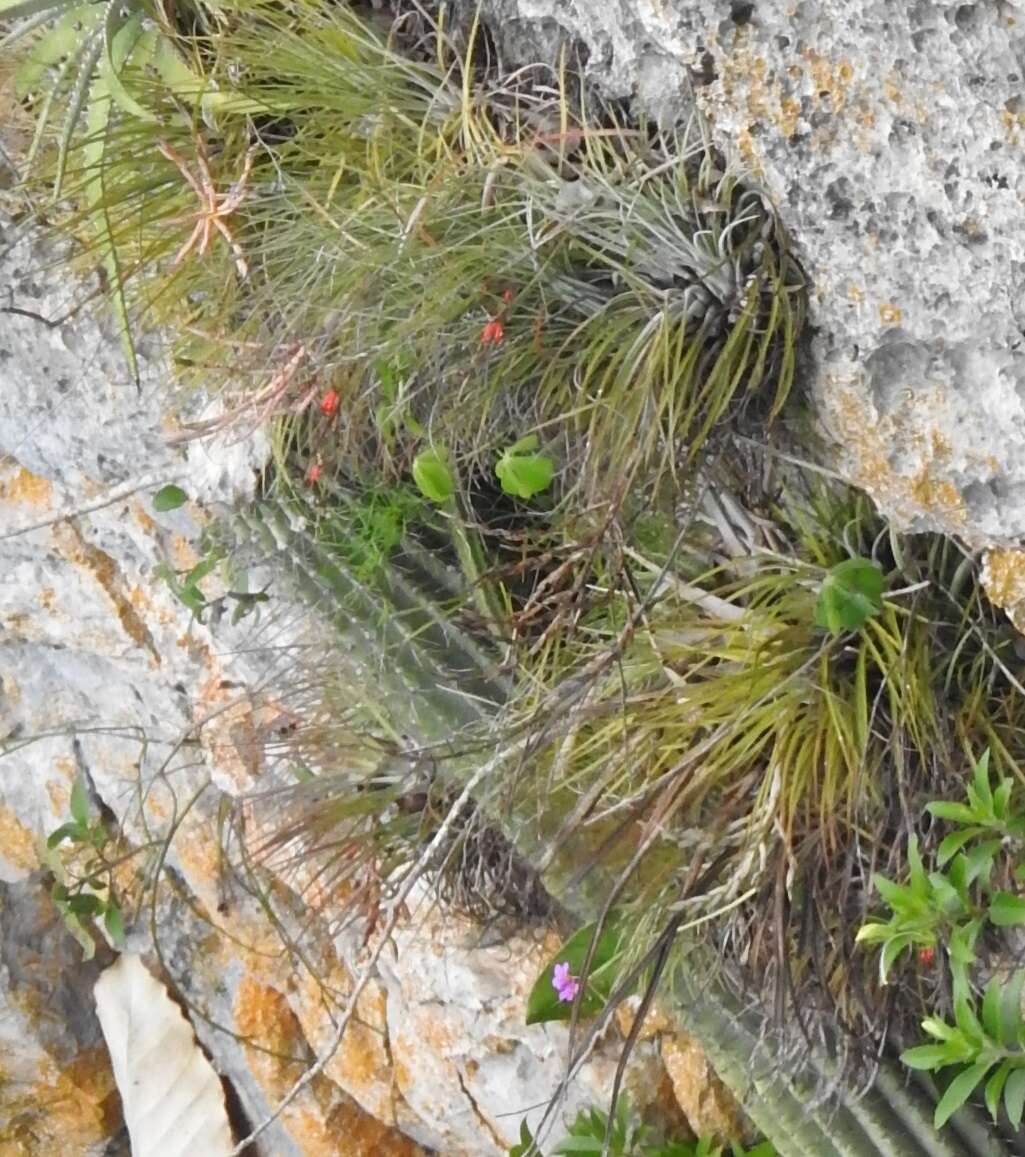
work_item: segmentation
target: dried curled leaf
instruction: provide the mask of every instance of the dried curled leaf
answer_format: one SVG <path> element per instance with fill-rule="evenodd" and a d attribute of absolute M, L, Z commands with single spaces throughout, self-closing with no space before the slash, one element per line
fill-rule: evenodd
<path fill-rule="evenodd" d="M 98 1018 L 106 1040 L 130 1138 L 133 1157 L 221 1157 L 232 1152 L 231 1134 L 220 1080 L 195 1040 L 192 1028 L 165 989 L 147 970 L 139 956 L 125 953 L 99 977 L 94 988 Z"/>

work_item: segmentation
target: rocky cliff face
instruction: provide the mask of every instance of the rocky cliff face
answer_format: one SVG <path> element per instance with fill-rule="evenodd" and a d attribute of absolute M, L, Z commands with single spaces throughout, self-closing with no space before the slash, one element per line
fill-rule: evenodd
<path fill-rule="evenodd" d="M 594 84 L 615 97 L 633 96 L 658 115 L 677 117 L 697 108 L 724 155 L 744 167 L 775 201 L 807 274 L 811 291 L 811 356 L 804 383 L 840 468 L 903 526 L 953 531 L 977 543 L 1017 539 L 1025 528 L 1025 6 L 1003 0 L 951 3 L 856 0 L 828 4 L 785 0 L 488 0 L 495 35 L 511 59 L 556 58 L 562 44 L 573 47 Z"/>
<path fill-rule="evenodd" d="M 0 1092 L 0 1149 L 9 1154 L 125 1153 L 117 1096 L 92 1004 L 92 983 L 113 955 L 105 947 L 87 964 L 50 900 L 45 837 L 68 818 L 71 785 L 78 774 L 90 785 L 91 807 L 120 821 L 137 850 L 122 872 L 130 941 L 187 1005 L 200 1040 L 233 1091 L 241 1119 L 254 1124 L 267 1115 L 331 1038 L 332 1018 L 368 953 L 358 932 L 333 933 L 330 903 L 305 911 L 294 887 L 281 883 L 273 903 L 303 928 L 302 952 L 286 949 L 259 902 L 239 885 L 220 854 L 222 803 L 266 782 L 261 752 L 280 715 L 274 690 L 287 684 L 287 645 L 305 646 L 323 629 L 277 585 L 264 620 L 195 622 L 155 572 L 162 563 L 178 571 L 192 567 L 209 510 L 251 491 L 268 449 L 259 437 L 233 445 L 171 450 L 157 348 L 146 350 L 142 392 L 128 381 L 115 334 L 84 310 L 55 327 L 25 315 L 0 315 L 0 740 Z M 544 927 L 501 936 L 421 904 L 399 931 L 358 1004 L 358 1016 L 322 1075 L 292 1105 L 255 1151 L 266 1157 L 500 1155 L 516 1139 L 522 1114 L 547 1101 L 562 1075 L 568 1040 L 563 1026 L 525 1027 L 525 994 L 557 943 Z M 629 1081 L 639 1104 L 652 1104 L 671 1121 L 711 1132 L 735 1129 L 737 1112 L 691 1043 L 659 1024 L 641 1045 Z M 51 251 L 3 223 L 0 282 L 11 286 L 17 307 L 50 320 L 67 314 L 73 294 Z M 599 1045 L 573 1087 L 562 1118 L 609 1094 L 622 1035 L 617 1031 Z M 162 516 L 151 507 L 153 489 L 179 477 L 197 502 Z M 275 578 L 269 571 L 251 576 L 260 587 Z M 160 860 L 159 883 L 148 887 Z"/>

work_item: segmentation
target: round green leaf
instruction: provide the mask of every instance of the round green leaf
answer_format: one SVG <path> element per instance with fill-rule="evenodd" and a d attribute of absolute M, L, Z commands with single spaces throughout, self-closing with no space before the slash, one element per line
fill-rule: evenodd
<path fill-rule="evenodd" d="M 170 484 L 163 487 L 154 494 L 152 502 L 154 510 L 159 513 L 167 512 L 178 508 L 188 501 L 188 495 L 178 486 Z"/>
<path fill-rule="evenodd" d="M 452 497 L 455 491 L 455 483 L 453 475 L 447 464 L 447 455 L 443 449 L 431 449 L 423 450 L 414 460 L 412 467 L 414 481 L 423 495 L 435 503 L 444 504 Z"/>
<path fill-rule="evenodd" d="M 872 561 L 862 558 L 853 558 L 844 561 L 831 569 L 823 580 L 815 610 L 815 624 L 834 633 L 856 630 L 882 610 L 882 595 L 884 580 L 881 569 Z"/>
<path fill-rule="evenodd" d="M 524 499 L 528 499 L 548 489 L 554 477 L 554 463 L 547 456 L 531 454 L 527 455 L 514 454 L 507 451 L 496 464 L 496 472 L 504 492 L 509 495 Z"/>

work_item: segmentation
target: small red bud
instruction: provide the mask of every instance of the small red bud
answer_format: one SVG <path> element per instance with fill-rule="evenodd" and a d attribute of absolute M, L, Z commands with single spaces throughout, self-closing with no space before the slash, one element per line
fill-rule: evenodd
<path fill-rule="evenodd" d="M 334 416 L 338 411 L 340 403 L 340 398 L 338 394 L 335 390 L 331 389 L 324 395 L 319 404 L 319 407 L 322 413 L 329 418 Z"/>
<path fill-rule="evenodd" d="M 493 319 L 484 326 L 481 336 L 481 343 L 486 346 L 489 345 L 498 345 L 504 339 L 504 324 L 498 319 Z"/>
<path fill-rule="evenodd" d="M 309 467 L 307 477 L 309 484 L 313 485 L 318 482 L 322 474 L 323 469 L 321 464 L 315 463 Z"/>
<path fill-rule="evenodd" d="M 921 964 L 925 966 L 931 966 L 935 960 L 935 949 L 929 945 L 920 949 L 918 953 L 918 959 Z"/>

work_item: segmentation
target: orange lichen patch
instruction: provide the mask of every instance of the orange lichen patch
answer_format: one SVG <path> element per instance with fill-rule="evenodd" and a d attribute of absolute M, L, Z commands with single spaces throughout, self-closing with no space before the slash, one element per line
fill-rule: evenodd
<path fill-rule="evenodd" d="M 423 1150 L 386 1123 L 377 1119 L 344 1093 L 326 1076 L 321 1074 L 284 1114 L 284 1124 L 307 1157 L 335 1157 L 344 1138 L 344 1152 L 355 1157 L 375 1157 L 379 1154 L 391 1157 L 417 1157 Z M 234 1008 L 236 1028 L 247 1039 L 246 1048 L 250 1068 L 269 1099 L 276 1101 L 282 1098 L 311 1062 L 310 1053 L 300 1022 L 282 992 L 245 976 L 239 986 Z"/>
<path fill-rule="evenodd" d="M 865 293 L 863 289 L 852 283 L 847 286 L 847 295 L 850 300 L 859 304 L 865 301 Z"/>
<path fill-rule="evenodd" d="M 19 467 L 12 477 L 0 482 L 0 499 L 13 504 L 29 506 L 38 509 L 46 508 L 51 505 L 53 493 L 52 483 L 47 479 L 33 473 L 24 467 Z"/>
<path fill-rule="evenodd" d="M 128 504 L 133 516 L 141 528 L 148 533 L 154 532 L 157 528 L 157 523 L 149 514 L 144 504 L 137 498 L 133 498 Z"/>
<path fill-rule="evenodd" d="M 39 842 L 37 835 L 22 822 L 10 807 L 0 805 L 0 858 L 13 867 L 29 873 L 40 865 Z"/>
<path fill-rule="evenodd" d="M 387 1032 L 385 992 L 381 986 L 371 982 L 360 996 L 354 1016 L 335 1054 L 328 1063 L 324 1072 L 378 1120 L 393 1126 L 396 1118 L 395 1102 L 397 1094 Z M 309 1040 L 319 1050 L 325 1048 L 332 1032 L 331 1023 L 325 1012 L 321 982 L 338 992 L 344 992 L 351 987 L 351 979 L 337 965 L 316 978 L 306 972 L 297 984 L 295 1005 L 296 1013 Z"/>
<path fill-rule="evenodd" d="M 1009 548 L 992 548 L 985 553 L 981 581 L 988 596 L 995 605 L 1003 609 L 1019 631 L 1025 632 L 1025 550 Z"/>
<path fill-rule="evenodd" d="M 715 1073 L 698 1044 L 686 1034 L 679 1033 L 671 1036 L 663 1036 L 661 1043 L 661 1056 L 673 1088 L 675 1097 L 691 1128 L 697 1135 L 708 1136 L 721 1143 L 739 1140 L 744 1133 L 742 1116 L 737 1101 Z"/>
<path fill-rule="evenodd" d="M 657 1005 L 652 1005 L 646 1016 L 637 1038 L 638 1041 L 645 1041 L 672 1029 L 673 1023 Z M 629 998 L 618 1006 L 614 1014 L 617 1025 L 624 1038 L 631 1032 L 640 1001 L 639 997 Z"/>
<path fill-rule="evenodd" d="M 949 442 L 937 431 L 908 434 L 907 421 L 899 413 L 878 417 L 864 398 L 852 390 L 838 390 L 834 434 L 843 442 L 851 458 L 850 473 L 853 482 L 865 489 L 890 509 L 898 519 L 909 521 L 926 514 L 940 517 L 949 525 L 961 528 L 967 523 L 967 513 L 961 494 L 952 480 L 937 472 L 950 452 Z M 914 443 L 922 454 L 922 467 L 913 474 L 899 474 L 889 463 L 889 447 Z M 932 404 L 929 397 L 920 397 L 916 403 L 923 407 Z"/>
<path fill-rule="evenodd" d="M 900 308 L 890 303 L 884 303 L 879 306 L 879 313 L 880 321 L 884 324 L 898 324 L 902 319 L 902 312 Z"/>
<path fill-rule="evenodd" d="M 846 59 L 836 62 L 807 48 L 802 54 L 807 63 L 812 80 L 816 97 L 819 102 L 829 98 L 834 112 L 840 113 L 848 103 L 848 96 L 854 73 L 852 65 Z"/>
<path fill-rule="evenodd" d="M 86 540 L 73 522 L 63 522 L 54 527 L 54 536 L 58 547 L 65 558 L 89 571 L 111 601 L 124 631 L 137 645 L 148 650 L 158 665 L 161 661 L 151 633 L 126 593 L 124 578 L 117 563 L 111 555 Z"/>
<path fill-rule="evenodd" d="M 91 1151 L 117 1130 L 121 1119 L 119 1099 L 116 1094 L 105 1048 L 101 1046 L 84 1051 L 62 1070 L 46 1057 L 38 1068 L 38 1080 L 14 1084 L 0 1094 L 0 1156 L 35 1157 L 40 1154 L 82 1153 Z"/>
<path fill-rule="evenodd" d="M 52 611 L 56 603 L 56 593 L 52 588 L 44 587 L 38 593 L 39 602 L 42 608 L 47 611 Z"/>

